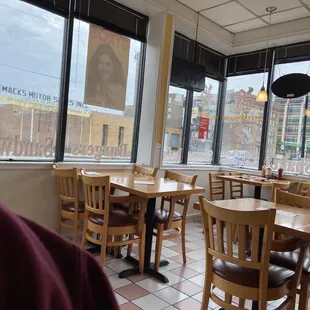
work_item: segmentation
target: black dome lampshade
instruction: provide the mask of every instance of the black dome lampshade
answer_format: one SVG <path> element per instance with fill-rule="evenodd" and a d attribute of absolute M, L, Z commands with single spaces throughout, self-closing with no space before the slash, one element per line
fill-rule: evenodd
<path fill-rule="evenodd" d="M 277 96 L 281 98 L 295 98 L 303 96 L 310 92 L 310 78 L 307 74 L 297 73 L 291 73 L 293 74 L 288 74 L 283 76 L 279 78 L 272 84 L 271 89 L 273 93 Z"/>

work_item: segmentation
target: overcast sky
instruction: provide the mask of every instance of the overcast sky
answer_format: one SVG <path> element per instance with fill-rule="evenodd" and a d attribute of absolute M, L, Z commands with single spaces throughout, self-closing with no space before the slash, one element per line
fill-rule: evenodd
<path fill-rule="evenodd" d="M 53 14 L 18 0 L 0 0 L 0 34 L 1 38 L 0 59 L 0 85 L 4 85 L 46 94 L 53 97 L 59 95 L 63 41 L 64 23 L 64 18 Z M 74 32 L 70 82 L 70 99 L 83 102 L 84 97 L 85 77 L 86 68 L 89 26 L 87 23 L 76 20 L 74 26 Z M 141 43 L 131 39 L 129 61 L 129 69 L 127 82 L 126 105 L 133 105 L 134 97 L 136 74 L 136 67 L 137 63 L 135 59 L 136 53 L 140 52 Z M 115 114 L 122 114 L 122 112 L 113 110 L 101 109 L 93 106 L 92 110 L 98 110 Z"/>

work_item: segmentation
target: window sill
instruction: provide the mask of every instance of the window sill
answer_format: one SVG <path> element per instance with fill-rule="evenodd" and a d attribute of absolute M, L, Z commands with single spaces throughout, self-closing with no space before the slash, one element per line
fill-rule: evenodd
<path fill-rule="evenodd" d="M 162 164 L 160 168 L 162 171 L 162 169 L 175 170 L 194 171 L 220 171 L 221 167 L 220 166 L 212 165 L 191 165 L 173 164 Z"/>
<path fill-rule="evenodd" d="M 57 166 L 64 168 L 72 168 L 74 167 L 79 168 L 92 169 L 97 170 L 95 169 L 116 170 L 128 170 L 132 169 L 132 163 L 96 163 L 74 162 L 60 162 Z M 0 170 L 52 170 L 54 162 L 16 162 L 0 161 Z"/>

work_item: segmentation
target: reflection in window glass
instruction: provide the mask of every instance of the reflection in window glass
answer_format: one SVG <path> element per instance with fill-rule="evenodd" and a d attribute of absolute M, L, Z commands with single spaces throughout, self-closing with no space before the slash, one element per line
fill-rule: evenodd
<path fill-rule="evenodd" d="M 101 160 L 130 161 L 131 157 L 133 137 L 135 113 L 138 95 L 137 93 L 140 67 L 141 42 L 137 41 L 106 30 L 100 27 L 76 20 L 75 19 L 74 28 L 70 89 L 69 93 L 70 99 L 69 105 L 66 136 L 65 155 L 65 160 Z"/>
<path fill-rule="evenodd" d="M 186 91 L 187 90 L 171 86 L 169 88 L 168 103 L 166 119 L 165 137 L 164 142 L 164 146 L 163 163 L 180 163 L 182 154 L 182 138 L 184 122 L 184 113 L 186 98 Z"/>
<path fill-rule="evenodd" d="M 224 122 L 222 143 L 221 160 L 221 165 L 229 165 L 252 168 L 258 169 L 261 140 L 263 117 L 264 107 L 265 103 L 256 102 L 256 97 L 261 87 L 263 78 L 263 74 L 254 74 L 250 75 L 233 77 L 228 78 L 224 116 L 223 118 Z"/>
<path fill-rule="evenodd" d="M 0 16 L 1 22 L 0 33 L 1 39 L 0 60 L 0 159 L 7 159 L 34 160 L 43 159 L 52 160 L 55 156 L 56 131 L 57 123 L 63 40 L 64 18 L 38 8 L 18 0 L 0 0 Z"/>
<path fill-rule="evenodd" d="M 208 78 L 205 79 L 206 89 L 201 93 L 194 92 L 193 104 L 192 108 L 191 127 L 188 158 L 188 163 L 204 163 L 211 164 L 213 157 L 213 146 L 215 125 L 217 117 L 216 117 L 218 101 L 219 82 Z"/>
<path fill-rule="evenodd" d="M 301 157 L 303 127 L 306 96 L 292 99 L 284 99 L 273 96 L 272 101 L 272 114 L 269 124 L 268 135 L 270 138 L 267 147 L 266 159 L 271 163 L 273 169 L 276 170 L 281 167 L 285 172 L 302 173 L 310 173 L 310 166 L 306 169 L 306 164 Z M 296 63 L 280 64 L 275 66 L 275 80 L 283 75 L 291 73 L 306 73 L 306 71 L 309 67 L 310 61 Z"/>

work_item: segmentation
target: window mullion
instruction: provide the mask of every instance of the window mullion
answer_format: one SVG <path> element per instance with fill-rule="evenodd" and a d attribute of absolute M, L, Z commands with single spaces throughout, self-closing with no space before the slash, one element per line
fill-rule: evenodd
<path fill-rule="evenodd" d="M 193 93 L 192 89 L 187 91 L 186 99 L 186 103 L 184 119 L 183 134 L 183 139 L 182 143 L 183 149 L 181 161 L 181 165 L 182 164 L 186 165 L 188 160 L 189 142 L 190 138 L 191 122 L 192 113 L 193 97 Z"/>

